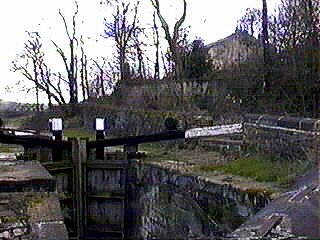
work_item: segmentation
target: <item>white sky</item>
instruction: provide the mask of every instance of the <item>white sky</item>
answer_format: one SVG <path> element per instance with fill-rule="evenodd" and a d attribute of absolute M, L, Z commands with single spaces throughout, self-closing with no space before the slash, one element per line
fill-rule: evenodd
<path fill-rule="evenodd" d="M 0 17 L 0 28 L 2 33 L 0 40 L 0 98 L 7 101 L 30 102 L 34 102 L 35 99 L 32 93 L 27 94 L 19 92 L 15 86 L 17 81 L 22 78 L 20 75 L 10 72 L 10 63 L 14 60 L 16 55 L 22 52 L 24 43 L 27 38 L 25 31 L 38 31 L 45 42 L 43 50 L 49 53 L 50 60 L 49 64 L 58 65 L 62 64 L 50 41 L 54 40 L 64 48 L 67 41 L 62 21 L 58 13 L 59 8 L 63 12 L 67 19 L 70 19 L 74 11 L 74 0 L 1 0 Z M 188 0 L 187 13 L 187 18 L 184 26 L 191 25 L 191 34 L 195 37 L 201 37 L 207 43 L 213 42 L 229 35 L 234 32 L 237 21 L 245 12 L 246 8 L 261 8 L 262 4 L 262 0 Z M 103 18 L 110 18 L 110 13 L 105 5 L 99 5 L 100 0 L 78 0 L 79 10 L 78 24 L 80 25 L 78 31 L 82 33 L 86 38 L 86 48 L 90 57 L 105 56 L 109 55 L 112 51 L 110 43 L 99 36 L 103 33 Z M 166 18 L 173 22 L 176 18 L 180 17 L 182 4 L 182 0 L 160 0 L 161 7 Z M 152 19 L 153 10 L 149 0 L 141 0 L 141 6 L 140 13 L 146 22 Z M 268 6 L 270 13 L 281 0 L 268 0 Z M 8 85 L 11 90 L 7 90 Z"/>

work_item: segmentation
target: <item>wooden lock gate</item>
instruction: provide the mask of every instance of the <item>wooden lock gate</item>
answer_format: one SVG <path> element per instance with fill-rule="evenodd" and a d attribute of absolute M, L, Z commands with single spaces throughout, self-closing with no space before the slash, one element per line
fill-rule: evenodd
<path fill-rule="evenodd" d="M 57 190 L 60 200 L 65 219 L 65 222 L 68 228 L 70 239 L 124 239 L 125 235 L 125 224 L 126 190 L 127 160 L 126 153 L 118 151 L 116 152 L 109 152 L 104 154 L 104 159 L 96 159 L 95 148 L 88 148 L 88 140 L 80 140 L 72 139 L 72 152 L 70 160 L 53 161 L 42 163 L 56 179 Z M 63 154 L 63 156 L 68 156 L 68 154 Z"/>

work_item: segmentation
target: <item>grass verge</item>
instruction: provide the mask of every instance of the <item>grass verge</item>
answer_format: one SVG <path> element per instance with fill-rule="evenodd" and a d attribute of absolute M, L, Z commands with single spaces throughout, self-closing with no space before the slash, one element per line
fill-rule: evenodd
<path fill-rule="evenodd" d="M 9 151 L 9 154 L 12 150 L 8 145 L 4 145 L 0 144 L 0 152 L 4 152 L 8 153 Z"/>
<path fill-rule="evenodd" d="M 204 151 L 201 149 L 189 149 L 184 146 L 181 142 L 162 142 L 160 143 L 147 143 L 139 145 L 139 150 L 147 153 L 146 161 L 158 162 L 162 162 L 171 161 L 188 163 L 192 165 L 215 165 L 220 156 L 220 154 L 214 151 Z"/>
<path fill-rule="evenodd" d="M 213 166 L 201 166 L 199 170 L 206 171 L 218 171 L 234 175 L 237 175 L 255 179 L 256 181 L 263 182 L 273 182 L 283 187 L 287 187 L 294 182 L 295 179 L 306 171 L 308 167 L 304 164 L 297 162 L 293 162 L 277 160 L 267 156 L 263 156 L 255 155 L 257 156 L 246 157 L 235 160 L 227 163 L 223 165 Z"/>
<path fill-rule="evenodd" d="M 16 145 L 2 144 L 0 144 L 0 154 L 1 152 L 4 153 L 14 153 L 20 150 L 21 151 L 24 149 L 20 146 Z"/>

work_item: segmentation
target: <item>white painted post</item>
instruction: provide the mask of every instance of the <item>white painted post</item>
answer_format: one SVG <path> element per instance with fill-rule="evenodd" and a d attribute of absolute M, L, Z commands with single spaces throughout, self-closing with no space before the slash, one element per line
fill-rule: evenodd
<path fill-rule="evenodd" d="M 105 137 L 106 126 L 106 122 L 104 118 L 96 118 L 95 121 L 96 139 L 97 140 L 103 140 Z M 96 159 L 103 160 L 104 160 L 104 147 L 97 147 L 96 150 Z"/>
<path fill-rule="evenodd" d="M 63 135 L 63 119 L 61 118 L 51 118 L 53 119 L 49 119 L 49 129 L 52 133 L 53 137 L 55 141 L 62 141 Z M 52 154 L 53 161 L 61 161 L 62 159 L 62 150 L 60 149 L 53 149 Z"/>
<path fill-rule="evenodd" d="M 243 133 L 242 124 L 231 124 L 229 125 L 220 125 L 211 127 L 199 128 L 190 129 L 185 132 L 185 138 L 192 138 L 207 137 L 232 134 L 239 133 Z"/>

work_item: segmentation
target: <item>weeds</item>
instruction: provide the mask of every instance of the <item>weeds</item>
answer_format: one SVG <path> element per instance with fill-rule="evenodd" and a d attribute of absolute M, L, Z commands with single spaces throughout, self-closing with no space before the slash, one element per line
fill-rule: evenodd
<path fill-rule="evenodd" d="M 266 156 L 261 156 L 257 155 L 255 156 L 247 157 L 238 159 L 227 163 L 223 165 L 213 166 L 201 166 L 199 170 L 206 171 L 220 171 L 225 173 L 247 177 L 252 178 L 260 182 L 275 182 L 281 186 L 286 187 L 293 183 L 297 176 L 301 175 L 307 170 L 307 166 L 301 163 L 295 162 L 276 160 L 270 157 Z"/>

